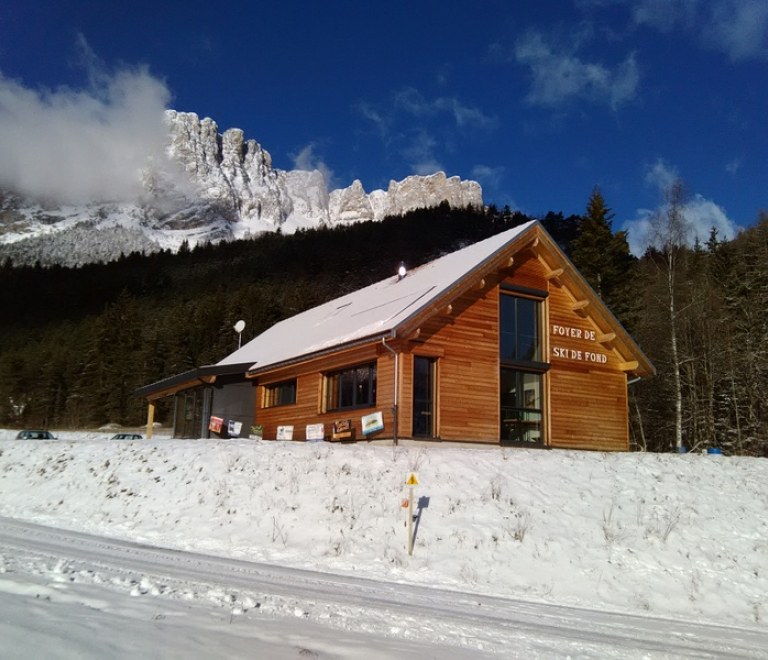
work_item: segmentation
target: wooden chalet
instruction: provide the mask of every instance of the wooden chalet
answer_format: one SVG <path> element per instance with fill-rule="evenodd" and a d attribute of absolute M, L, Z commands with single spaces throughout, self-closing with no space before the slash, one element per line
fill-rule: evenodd
<path fill-rule="evenodd" d="M 418 439 L 601 450 L 628 450 L 628 383 L 655 373 L 652 364 L 540 224 L 535 220 L 280 322 L 215 365 L 206 366 L 143 388 L 138 393 L 150 399 L 149 435 L 155 399 L 173 394 L 177 400 L 174 433 L 180 437 L 205 437 L 221 421 L 230 434 L 246 437 L 257 427 L 265 439 L 324 440 Z"/>

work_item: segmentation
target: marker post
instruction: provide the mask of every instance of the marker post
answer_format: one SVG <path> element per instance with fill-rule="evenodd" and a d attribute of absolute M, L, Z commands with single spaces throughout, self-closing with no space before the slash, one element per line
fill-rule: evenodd
<path fill-rule="evenodd" d="M 411 557 L 413 553 L 413 511 L 414 489 L 418 484 L 415 474 L 411 474 L 405 485 L 409 488 L 409 501 L 408 508 L 409 512 L 408 529 L 408 553 Z"/>

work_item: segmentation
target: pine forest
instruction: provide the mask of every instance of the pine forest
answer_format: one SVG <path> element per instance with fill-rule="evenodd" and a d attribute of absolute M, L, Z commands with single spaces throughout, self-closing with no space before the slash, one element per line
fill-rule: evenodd
<path fill-rule="evenodd" d="M 446 204 L 397 217 L 331 229 L 308 230 L 291 235 L 263 234 L 254 239 L 148 254 L 133 253 L 113 262 L 73 268 L 16 266 L 8 259 L 0 268 L 0 337 L 0 427 L 93 428 L 110 423 L 137 428 L 145 422 L 146 402 L 133 394 L 136 389 L 170 375 L 218 361 L 238 347 L 233 325 L 244 320 L 243 343 L 284 318 L 392 275 L 400 262 L 416 266 L 531 219 L 506 208 L 452 209 Z M 597 187 L 588 198 L 583 216 L 550 213 L 539 219 L 657 368 L 657 376 L 629 384 L 631 445 L 636 451 L 698 451 L 715 447 L 733 455 L 768 455 L 768 255 L 768 213 L 761 211 L 753 226 L 726 242 L 713 230 L 705 244 L 692 242 L 684 211 L 686 191 L 679 181 L 669 190 L 664 204 L 654 220 L 648 249 L 640 259 L 630 253 L 625 232 L 613 231 L 611 210 Z M 171 413 L 169 401 L 160 403 L 155 419 L 168 423 Z"/>

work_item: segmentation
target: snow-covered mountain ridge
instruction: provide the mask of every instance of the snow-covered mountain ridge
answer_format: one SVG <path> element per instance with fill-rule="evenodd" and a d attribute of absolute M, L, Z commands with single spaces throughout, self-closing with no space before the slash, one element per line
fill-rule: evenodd
<path fill-rule="evenodd" d="M 232 128 L 220 133 L 216 122 L 209 118 L 200 119 L 196 114 L 167 110 L 165 117 L 169 133 L 164 156 L 151 158 L 141 173 L 141 192 L 136 199 L 68 205 L 31 200 L 13 192 L 0 190 L 0 258 L 11 257 L 15 264 L 32 263 L 76 265 L 98 260 L 106 261 L 135 250 L 148 252 L 164 248 L 177 249 L 186 240 L 191 246 L 201 242 L 231 240 L 278 230 L 288 234 L 302 228 L 342 225 L 373 220 L 447 202 L 451 207 L 483 206 L 481 185 L 439 172 L 429 176 L 410 176 L 398 182 L 391 180 L 388 189 L 366 193 L 359 179 L 346 188 L 329 191 L 322 171 L 284 170 L 273 168 L 271 155 L 255 139 L 246 140 L 242 129 Z"/>

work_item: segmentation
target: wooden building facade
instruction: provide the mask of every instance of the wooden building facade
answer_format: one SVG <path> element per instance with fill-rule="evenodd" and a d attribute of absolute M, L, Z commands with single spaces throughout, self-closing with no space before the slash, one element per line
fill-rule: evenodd
<path fill-rule="evenodd" d="M 281 322 L 209 369 L 229 374 L 243 367 L 241 380 L 254 386 L 253 425 L 261 428 L 264 439 L 291 436 L 293 440 L 332 439 L 416 438 L 450 441 L 621 451 L 628 449 L 628 381 L 654 374 L 653 366 L 538 222 L 532 222 L 448 255 L 399 277 L 394 277 Z M 168 391 L 160 385 L 143 392 L 150 399 Z"/>

